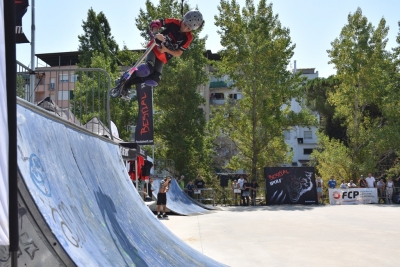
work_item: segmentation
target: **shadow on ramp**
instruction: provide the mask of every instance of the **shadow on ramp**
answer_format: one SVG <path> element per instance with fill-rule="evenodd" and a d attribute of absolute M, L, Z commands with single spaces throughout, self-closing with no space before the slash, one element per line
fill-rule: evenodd
<path fill-rule="evenodd" d="M 175 236 L 161 223 L 154 216 L 134 189 L 126 171 L 118 146 L 109 140 L 90 133 L 48 114 L 32 105 L 23 101 L 18 101 L 17 111 L 18 123 L 18 165 L 20 177 L 20 199 L 24 212 L 20 219 L 27 218 L 21 225 L 20 252 L 18 262 L 20 266 L 195 266 L 224 266 L 193 249 Z M 7 249 L 0 247 L 0 254 L 0 264 L 7 266 Z M 31 228 L 25 227 L 29 219 Z M 52 259 L 48 264 L 45 259 Z"/>
<path fill-rule="evenodd" d="M 211 212 L 210 211 L 199 206 L 192 202 L 186 194 L 185 195 L 175 180 L 176 179 L 172 179 L 169 190 L 167 193 L 167 206 L 166 204 L 167 209 L 177 214 L 182 215 L 198 215 L 203 214 Z M 162 179 L 154 179 L 153 183 L 154 187 L 153 198 L 157 198 L 158 191 L 160 187 L 160 183 Z"/>

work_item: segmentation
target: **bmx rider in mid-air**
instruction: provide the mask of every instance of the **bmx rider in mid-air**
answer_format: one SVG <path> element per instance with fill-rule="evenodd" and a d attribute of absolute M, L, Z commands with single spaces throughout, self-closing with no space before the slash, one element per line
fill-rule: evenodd
<path fill-rule="evenodd" d="M 155 35 L 155 40 L 157 44 L 147 56 L 144 63 L 140 64 L 135 72 L 125 83 L 121 91 L 121 96 L 129 101 L 129 88 L 134 84 L 139 84 L 143 83 L 149 86 L 157 86 L 161 79 L 163 66 L 172 58 L 181 56 L 184 51 L 188 49 L 193 39 L 192 31 L 196 30 L 203 26 L 204 22 L 202 14 L 197 10 L 191 10 L 184 15 L 182 20 L 171 18 L 156 20 L 152 21 L 150 25 L 151 31 L 158 32 L 160 28 L 165 28 L 162 32 Z M 154 40 L 147 45 L 150 46 Z"/>

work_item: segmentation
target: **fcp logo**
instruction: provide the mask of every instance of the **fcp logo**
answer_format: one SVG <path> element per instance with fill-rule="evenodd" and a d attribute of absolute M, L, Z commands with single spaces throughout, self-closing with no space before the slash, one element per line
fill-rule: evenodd
<path fill-rule="evenodd" d="M 334 199 L 340 199 L 341 195 L 340 192 L 336 191 L 334 191 L 333 194 L 332 193 Z"/>

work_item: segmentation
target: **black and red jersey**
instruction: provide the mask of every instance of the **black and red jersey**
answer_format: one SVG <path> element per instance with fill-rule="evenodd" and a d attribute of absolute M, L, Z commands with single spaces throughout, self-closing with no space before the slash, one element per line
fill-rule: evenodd
<path fill-rule="evenodd" d="M 175 51 L 179 49 L 185 51 L 190 45 L 193 39 L 193 36 L 191 32 L 180 32 L 181 20 L 173 18 L 167 18 L 160 21 L 164 29 L 161 33 L 166 37 L 166 42 L 163 44 L 169 49 Z M 165 65 L 169 59 L 170 60 L 173 56 L 168 53 L 160 53 L 156 46 L 153 50 L 158 59 L 162 61 Z M 156 40 L 157 44 L 162 41 Z"/>

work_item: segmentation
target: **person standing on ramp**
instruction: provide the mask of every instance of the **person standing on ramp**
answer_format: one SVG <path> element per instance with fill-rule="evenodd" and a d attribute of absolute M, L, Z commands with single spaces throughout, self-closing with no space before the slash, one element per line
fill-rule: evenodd
<path fill-rule="evenodd" d="M 157 218 L 161 219 L 162 218 L 168 218 L 168 216 L 166 214 L 166 208 L 167 200 L 166 193 L 168 192 L 170 183 L 171 181 L 171 177 L 165 177 L 160 183 L 160 188 L 157 195 Z M 162 204 L 163 208 L 163 215 L 160 214 L 161 206 Z"/>

